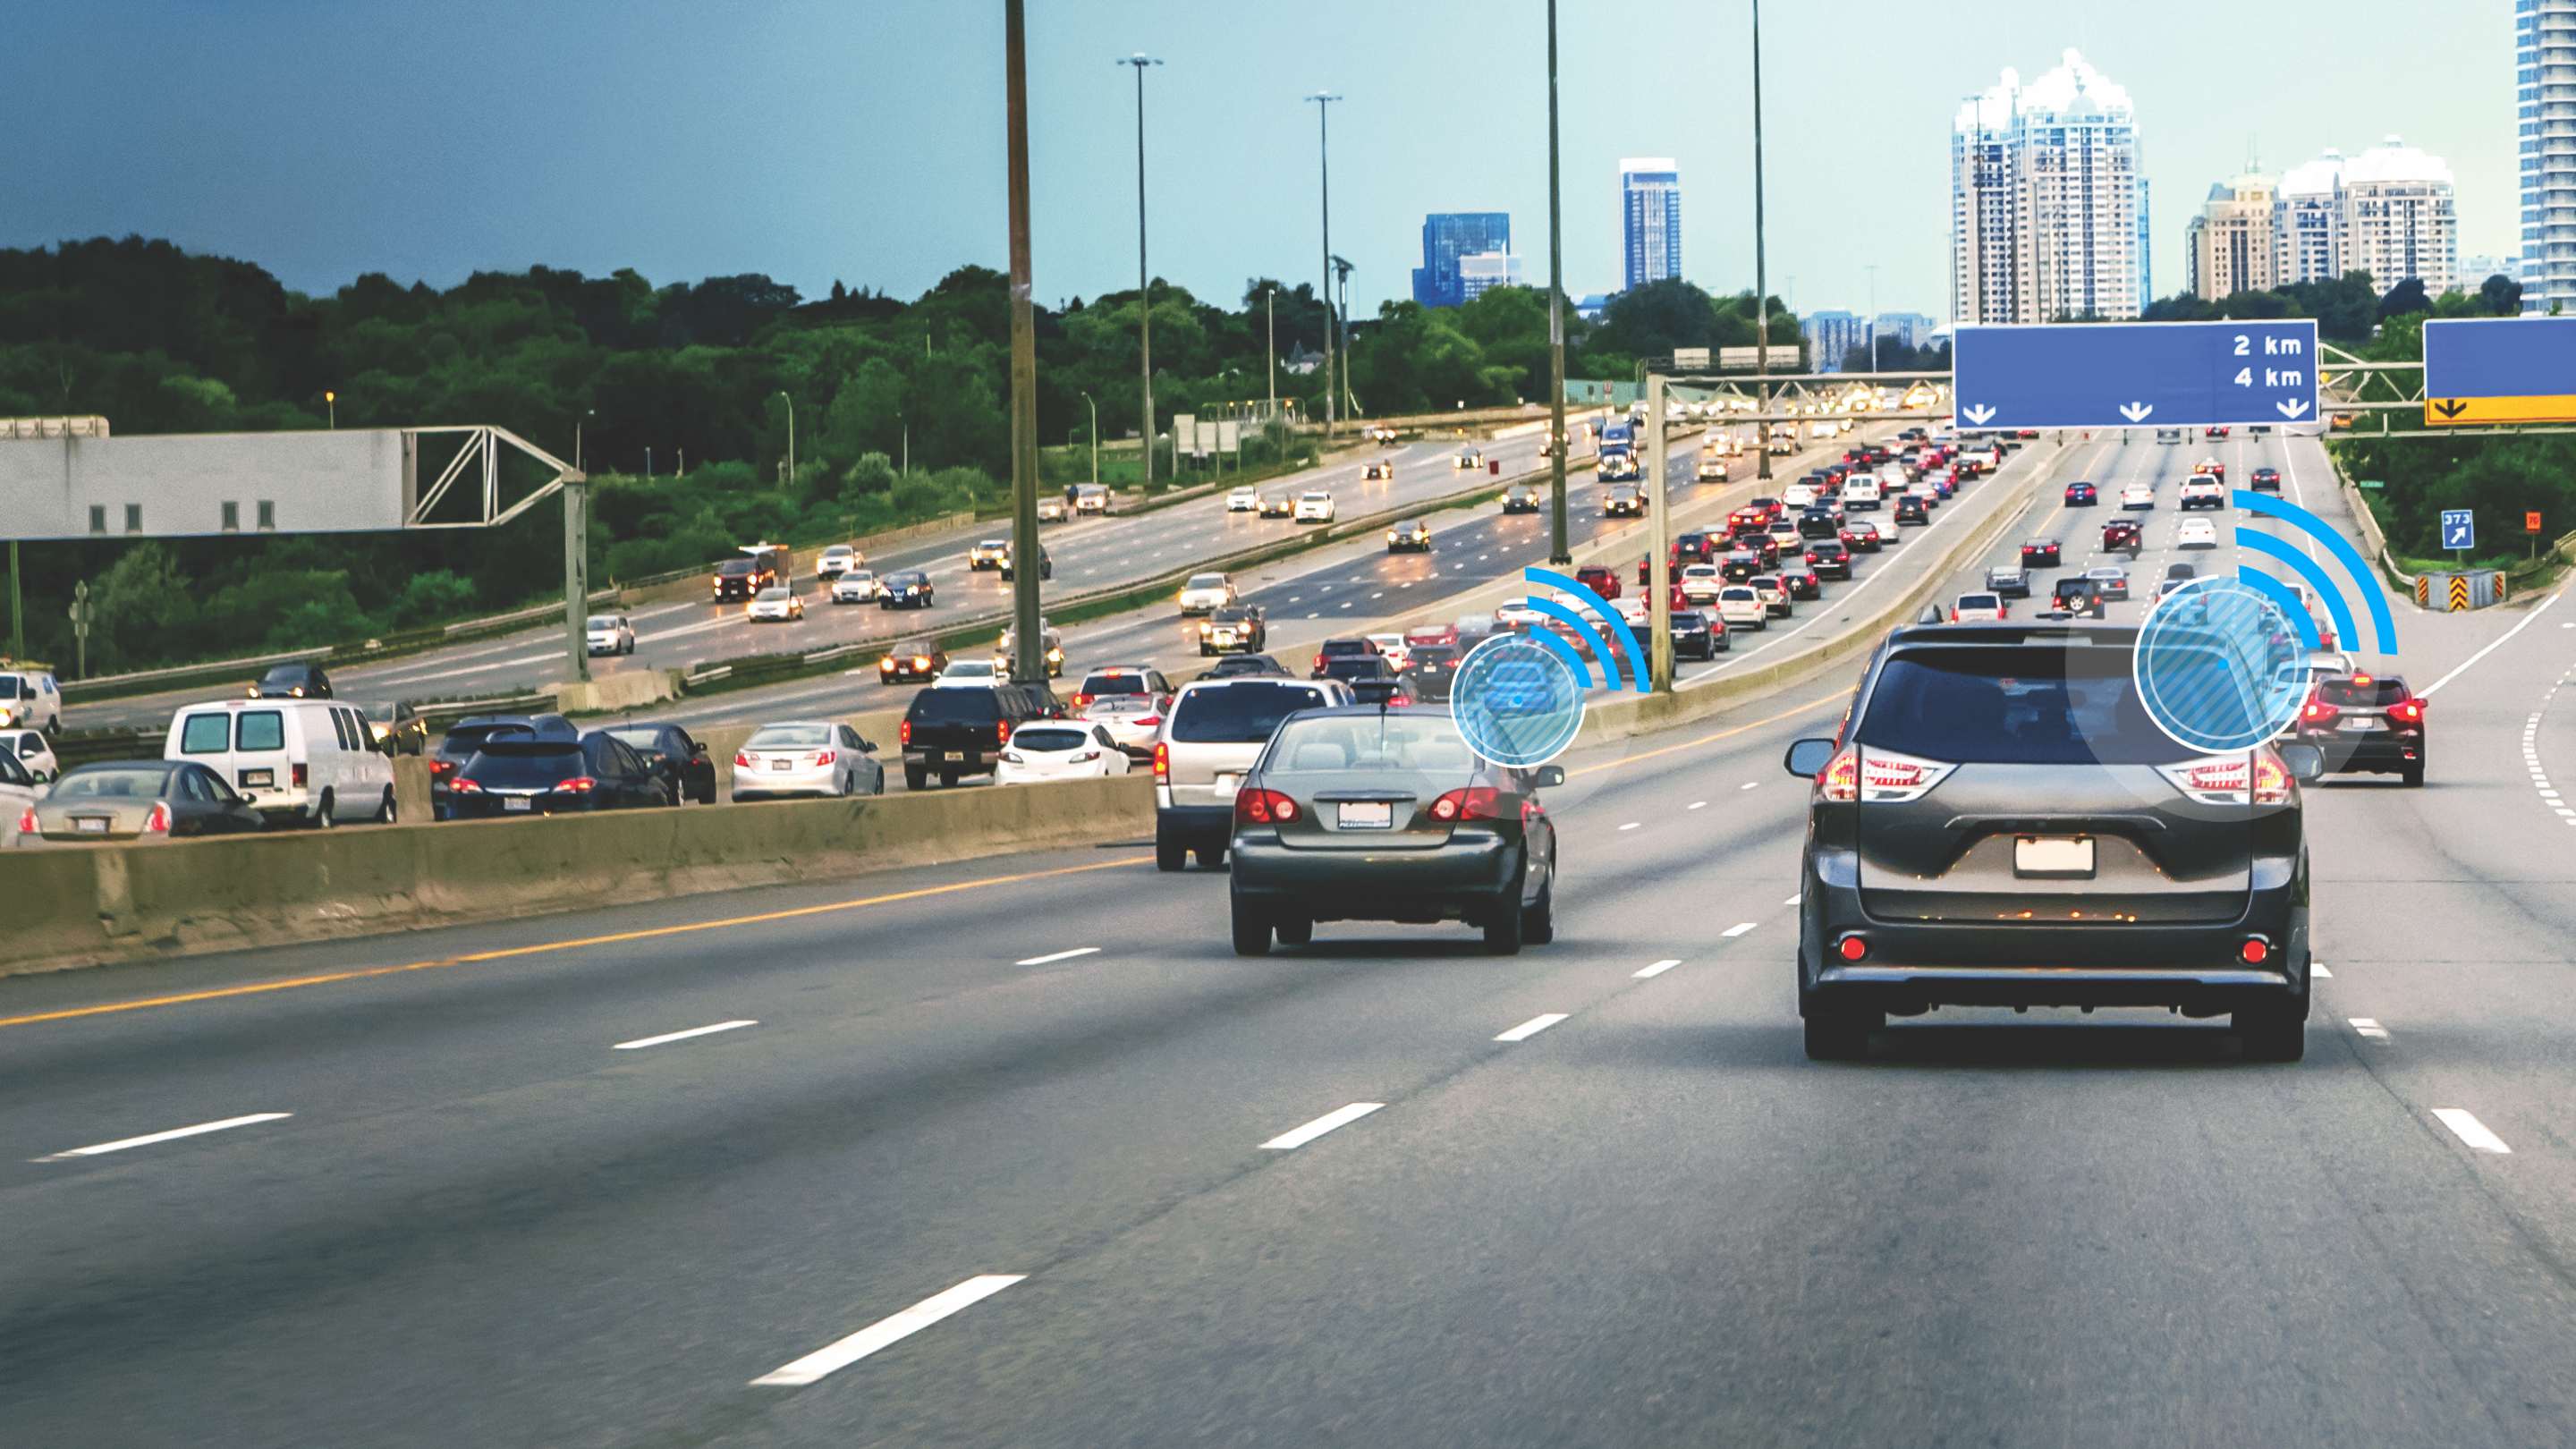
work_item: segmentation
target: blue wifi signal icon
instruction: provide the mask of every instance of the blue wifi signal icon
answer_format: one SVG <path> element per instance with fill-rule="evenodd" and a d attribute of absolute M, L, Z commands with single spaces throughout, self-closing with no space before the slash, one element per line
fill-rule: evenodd
<path fill-rule="evenodd" d="M 1569 595 L 1607 626 L 1606 634 L 1594 632 L 1594 625 L 1566 604 L 1533 591 L 1526 600 L 1528 607 L 1603 642 L 1595 651 L 1602 663 L 1603 681 L 1609 688 L 1649 692 L 1652 686 L 1643 652 L 1629 626 L 1597 592 L 1570 576 L 1545 568 L 1527 567 L 1524 582 L 1554 588 Z M 1527 637 L 1558 652 L 1574 670 L 1576 678 L 1589 681 L 1589 669 L 1572 646 L 1543 628 Z M 1622 683 L 1618 654 L 1605 646 L 1614 641 L 1628 660 L 1628 679 Z"/>
<path fill-rule="evenodd" d="M 2378 653 L 2393 655 L 2398 651 L 2392 612 L 2368 565 L 2357 549 L 2314 513 L 2282 499 L 2239 489 L 2230 491 L 2234 506 L 2245 513 L 2284 521 L 2324 545 L 2336 559 L 2369 608 Z M 2279 537 L 2239 525 L 2234 538 L 2240 549 L 2286 564 L 2329 610 L 2339 643 L 2359 643 L 2351 605 L 2334 579 L 2307 553 Z M 2249 563 L 2240 565 L 2238 580 L 2272 600 L 2298 631 L 2305 647 L 2314 651 L 2323 645 L 2318 622 L 2286 581 Z"/>

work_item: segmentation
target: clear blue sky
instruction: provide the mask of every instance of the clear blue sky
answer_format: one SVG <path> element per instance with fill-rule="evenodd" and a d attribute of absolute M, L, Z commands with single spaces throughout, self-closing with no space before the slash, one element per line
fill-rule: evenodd
<path fill-rule="evenodd" d="M 366 270 L 446 285 L 477 268 L 633 266 L 657 282 L 759 270 L 817 294 L 836 278 L 912 296 L 959 263 L 1005 264 L 1000 0 L 434 0 L 89 0 L 72 5 L 9 6 L 14 79 L 0 101 L 11 157 L 0 245 L 136 232 L 262 263 L 295 288 L 323 292 Z M 1771 274 L 1799 308 L 1862 307 L 1873 261 L 1881 309 L 1947 312 L 1947 125 L 1960 100 L 2012 65 L 2030 76 L 2076 45 L 2135 97 L 2153 191 L 2156 291 L 2182 287 L 2181 228 L 2210 183 L 2234 173 L 2255 141 L 2273 172 L 2333 145 L 2351 153 L 2392 132 L 2449 160 L 2458 179 L 2463 255 L 2516 247 L 2511 0 L 2443 7 L 2356 0 L 2325 8 L 2230 0 L 2111 5 L 2040 0 L 1771 0 L 1765 16 Z M 1030 0 L 1037 295 L 1052 301 L 1134 283 L 1133 78 L 1112 59 L 1141 47 L 1168 61 L 1147 76 L 1154 272 L 1228 301 L 1255 274 L 1318 274 L 1316 113 L 1300 96 L 1333 91 L 1333 247 L 1354 262 L 1354 304 L 1407 294 L 1425 210 L 1508 210 L 1534 280 L 1545 276 L 1543 0 L 1315 0 L 1283 6 L 1188 0 Z M 1618 282 L 1617 160 L 1624 155 L 1674 155 L 1684 178 L 1685 274 L 1716 291 L 1751 286 L 1749 87 L 1744 0 L 1561 4 L 1566 281 L 1580 295 Z"/>

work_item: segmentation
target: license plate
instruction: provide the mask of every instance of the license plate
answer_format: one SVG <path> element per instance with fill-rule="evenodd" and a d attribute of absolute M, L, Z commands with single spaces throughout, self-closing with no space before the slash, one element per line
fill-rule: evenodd
<path fill-rule="evenodd" d="M 104 834 L 108 832 L 110 821 L 104 818 L 74 818 L 74 824 L 77 831 L 83 833 Z"/>
<path fill-rule="evenodd" d="M 2341 722 L 2340 729 L 2344 732 L 2371 732 L 2381 729 L 2381 722 L 2376 718 L 2359 718 L 2347 719 Z"/>
<path fill-rule="evenodd" d="M 1392 824 L 1392 808 L 1389 802 L 1347 802 L 1336 806 L 1336 827 L 1343 829 L 1390 829 Z"/>
<path fill-rule="evenodd" d="M 507 812 L 526 812 L 532 809 L 533 803 L 532 799 L 521 797 L 505 797 L 502 802 L 503 809 Z"/>
<path fill-rule="evenodd" d="M 2018 836 L 2015 843 L 2015 867 L 2017 876 L 2041 878 L 2091 878 L 2095 873 L 2095 842 L 2089 837 Z"/>
<path fill-rule="evenodd" d="M 240 783 L 246 787 L 267 787 L 274 784 L 274 771 L 270 769 L 251 769 L 242 772 Z"/>
<path fill-rule="evenodd" d="M 792 761 L 786 760 L 773 761 L 771 767 L 773 771 L 788 771 L 792 766 Z"/>
<path fill-rule="evenodd" d="M 944 761 L 961 762 L 966 759 L 966 754 L 961 751 L 947 751 L 942 753 Z"/>

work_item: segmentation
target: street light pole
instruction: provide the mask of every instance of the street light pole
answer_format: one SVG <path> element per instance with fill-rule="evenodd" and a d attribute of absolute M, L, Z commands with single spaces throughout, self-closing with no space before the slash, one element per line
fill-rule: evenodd
<path fill-rule="evenodd" d="M 1752 32 L 1752 86 L 1754 157 L 1754 207 L 1757 278 L 1756 295 L 1757 329 L 1757 394 L 1765 420 L 1757 429 L 1760 442 L 1757 465 L 1757 478 L 1768 481 L 1773 475 L 1771 465 L 1768 372 L 1767 260 L 1765 250 L 1763 144 L 1761 89 L 1761 53 L 1759 35 L 1759 0 L 1751 0 Z"/>
<path fill-rule="evenodd" d="M 1040 623 L 1040 583 L 1043 557 L 1036 514 L 1037 437 L 1036 410 L 1036 359 L 1031 291 L 1032 277 L 1024 0 L 1005 0 L 1008 219 L 1009 223 L 1011 434 L 1013 501 L 1014 619 L 1010 674 L 1015 683 L 1043 683 L 1047 677 L 1046 648 Z M 1140 183 L 1141 179 L 1141 68 L 1140 72 Z"/>
<path fill-rule="evenodd" d="M 1353 266 L 1345 259 L 1332 255 L 1329 260 L 1338 279 L 1340 288 L 1339 301 L 1336 308 L 1341 371 L 1342 400 L 1347 404 L 1349 416 L 1356 422 L 1358 409 L 1355 396 L 1350 385 L 1350 352 L 1347 329 L 1348 296 L 1346 287 Z"/>
<path fill-rule="evenodd" d="M 1090 408 L 1091 483 L 1096 486 L 1099 482 L 1099 446 L 1097 405 L 1091 394 L 1086 390 L 1081 392 Z"/>
<path fill-rule="evenodd" d="M 1276 367 L 1275 326 L 1275 297 L 1277 286 L 1274 280 L 1265 290 L 1265 314 L 1267 333 L 1266 360 L 1268 384 L 1268 407 L 1265 421 L 1274 420 L 1278 409 L 1275 377 Z"/>
<path fill-rule="evenodd" d="M 330 429 L 336 430 L 336 390 L 326 390 L 325 397 Z"/>
<path fill-rule="evenodd" d="M 1327 313 L 1324 329 L 1325 435 L 1330 440 L 1335 432 L 1336 407 L 1333 366 L 1335 326 L 1334 275 L 1329 236 L 1329 160 L 1328 121 L 1329 105 L 1343 98 L 1336 94 L 1319 92 L 1304 98 L 1319 105 L 1319 156 L 1321 160 L 1322 276 L 1322 297 Z"/>
<path fill-rule="evenodd" d="M 1565 349 L 1563 305 L 1558 109 L 1558 61 L 1556 0 L 1548 0 L 1548 148 L 1550 257 L 1548 308 L 1551 370 L 1550 413 L 1551 519 L 1549 561 L 1556 566 L 1571 564 L 1568 536 L 1567 463 L 1568 439 L 1565 414 Z"/>
<path fill-rule="evenodd" d="M 1136 92 L 1139 251 L 1140 360 L 1143 455 L 1142 485 L 1149 491 L 1154 473 L 1155 418 L 1152 397 L 1150 339 L 1150 283 L 1147 265 L 1147 252 L 1143 77 L 1147 67 L 1162 65 L 1162 61 L 1139 52 L 1113 62 L 1134 68 Z"/>
<path fill-rule="evenodd" d="M 1867 324 L 1870 341 L 1870 370 L 1874 374 L 1880 370 L 1879 349 L 1879 336 L 1876 325 L 1878 317 L 1875 306 L 1875 276 L 1878 264 L 1868 264 L 1864 267 L 1868 277 L 1869 318 Z"/>
<path fill-rule="evenodd" d="M 792 488 L 796 482 L 795 439 L 794 409 L 792 396 L 785 389 L 779 389 L 776 394 L 787 403 L 787 447 L 786 454 L 788 486 Z"/>
<path fill-rule="evenodd" d="M 577 472 L 582 470 L 584 432 L 584 425 L 587 418 L 595 415 L 595 409 L 586 409 L 583 415 L 576 419 L 576 439 L 574 467 Z"/>

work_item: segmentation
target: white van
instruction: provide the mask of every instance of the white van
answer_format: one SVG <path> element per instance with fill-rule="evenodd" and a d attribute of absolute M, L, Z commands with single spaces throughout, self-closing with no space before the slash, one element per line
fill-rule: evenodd
<path fill-rule="evenodd" d="M 243 794 L 273 824 L 296 823 L 324 827 L 357 820 L 394 821 L 395 806 L 391 760 L 375 746 L 367 721 L 358 707 L 329 700 L 230 699 L 184 707 L 173 718 L 165 745 L 164 758 L 205 764 Z"/>
<path fill-rule="evenodd" d="M 0 671 L 0 728 L 18 727 L 35 729 L 51 734 L 60 734 L 62 698 L 58 683 L 52 673 L 33 670 Z"/>
<path fill-rule="evenodd" d="M 1866 511 L 1879 509 L 1882 501 L 1882 484 L 1876 474 L 1856 473 L 1845 478 L 1842 487 L 1841 498 L 1847 511 Z"/>

